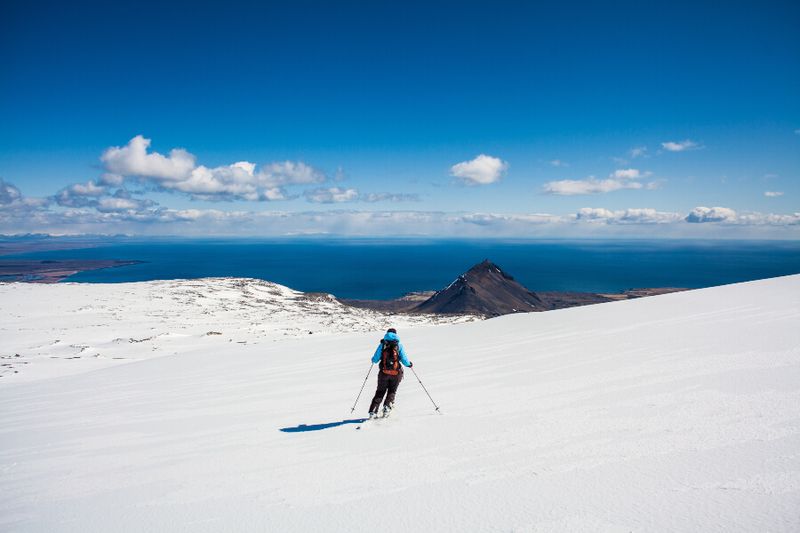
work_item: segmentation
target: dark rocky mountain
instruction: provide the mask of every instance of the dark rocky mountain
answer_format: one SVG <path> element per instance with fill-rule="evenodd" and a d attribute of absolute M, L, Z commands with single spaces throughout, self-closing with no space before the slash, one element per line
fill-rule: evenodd
<path fill-rule="evenodd" d="M 495 316 L 518 312 L 544 311 L 552 308 L 536 294 L 528 289 L 487 259 L 471 268 L 465 273 L 459 276 L 447 287 L 435 293 L 425 301 L 413 308 L 414 312 L 444 314 L 465 314 Z"/>
<path fill-rule="evenodd" d="M 391 313 L 419 313 L 473 315 L 491 317 L 520 312 L 544 311 L 623 300 L 684 290 L 680 288 L 657 288 L 631 289 L 613 294 L 555 291 L 532 292 L 488 260 L 484 260 L 460 276 L 447 287 L 438 291 L 423 291 L 410 293 L 401 298 L 390 300 L 370 300 L 342 299 L 342 303 L 356 307 Z"/>

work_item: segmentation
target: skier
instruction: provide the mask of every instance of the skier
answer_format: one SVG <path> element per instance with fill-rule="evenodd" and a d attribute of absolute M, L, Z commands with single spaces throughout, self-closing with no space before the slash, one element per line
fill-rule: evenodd
<path fill-rule="evenodd" d="M 379 363 L 379 368 L 377 388 L 369 410 L 369 419 L 376 418 L 381 403 L 386 395 L 383 411 L 383 417 L 389 416 L 393 407 L 397 389 L 403 377 L 403 371 L 402 366 L 410 367 L 414 366 L 408 359 L 395 329 L 390 327 L 372 357 L 372 363 Z"/>

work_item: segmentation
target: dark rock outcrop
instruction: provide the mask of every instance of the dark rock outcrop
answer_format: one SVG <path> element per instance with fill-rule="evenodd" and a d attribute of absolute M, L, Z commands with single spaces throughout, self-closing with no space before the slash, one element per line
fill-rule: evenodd
<path fill-rule="evenodd" d="M 484 260 L 461 275 L 447 287 L 435 293 L 428 299 L 414 308 L 415 312 L 442 314 L 465 314 L 495 316 L 518 312 L 542 311 L 551 308 L 537 294 L 529 290 L 488 260 Z"/>

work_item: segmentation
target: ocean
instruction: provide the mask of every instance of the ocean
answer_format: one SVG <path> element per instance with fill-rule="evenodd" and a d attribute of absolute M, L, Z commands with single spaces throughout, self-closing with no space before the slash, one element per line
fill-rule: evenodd
<path fill-rule="evenodd" d="M 697 288 L 800 273 L 800 241 L 541 241 L 324 239 L 272 240 L 212 239 L 170 240 L 159 239 L 116 242 L 87 248 L 21 254 L 2 258 L 56 259 L 111 259 L 144 261 L 140 264 L 79 273 L 65 280 L 71 282 L 104 283 L 224 276 L 261 278 L 303 291 L 326 292 L 344 298 L 385 299 L 398 297 L 408 292 L 442 288 L 474 264 L 488 258 L 530 289 L 544 291 L 617 292 L 628 288 L 671 287 Z"/>

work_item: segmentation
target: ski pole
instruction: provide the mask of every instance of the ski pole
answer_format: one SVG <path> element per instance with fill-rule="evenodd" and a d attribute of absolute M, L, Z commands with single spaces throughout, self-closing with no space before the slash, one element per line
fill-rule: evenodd
<path fill-rule="evenodd" d="M 370 374 L 373 367 L 374 367 L 374 363 L 372 363 L 370 367 L 367 375 L 355 401 L 353 408 L 351 410 L 351 414 L 353 413 L 356 407 L 358 400 L 359 400 L 365 386 Z"/>
<path fill-rule="evenodd" d="M 412 365 L 411 369 L 423 389 L 426 393 L 433 404 L 435 408 L 435 411 L 440 413 L 441 414 L 439 406 L 437 406 L 435 402 L 416 373 Z"/>

